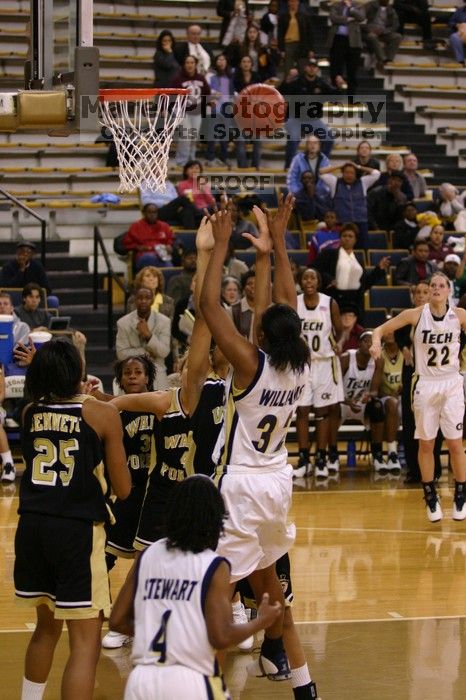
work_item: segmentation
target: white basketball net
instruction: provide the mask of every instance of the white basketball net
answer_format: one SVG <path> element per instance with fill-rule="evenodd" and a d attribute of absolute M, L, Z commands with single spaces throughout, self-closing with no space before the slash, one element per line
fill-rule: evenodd
<path fill-rule="evenodd" d="M 141 187 L 154 191 L 165 192 L 167 175 L 169 152 L 175 130 L 184 116 L 188 96 L 184 94 L 178 95 L 161 94 L 155 97 L 145 98 L 138 97 L 130 101 L 118 98 L 102 101 L 100 105 L 100 123 L 111 131 L 116 147 L 119 164 L 120 185 L 118 192 L 133 192 Z"/>

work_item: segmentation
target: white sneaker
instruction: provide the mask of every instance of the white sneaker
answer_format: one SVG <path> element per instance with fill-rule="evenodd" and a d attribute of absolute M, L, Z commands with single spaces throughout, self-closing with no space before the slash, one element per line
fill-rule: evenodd
<path fill-rule="evenodd" d="M 464 501 L 460 508 L 456 501 L 457 500 L 454 500 L 453 505 L 453 511 L 452 516 L 453 520 L 460 521 L 466 519 L 466 501 Z"/>
<path fill-rule="evenodd" d="M 314 473 L 316 478 L 320 479 L 324 479 L 328 478 L 329 474 L 329 470 L 328 469 L 327 464 L 323 463 L 322 464 L 316 463 Z"/>
<path fill-rule="evenodd" d="M 132 641 L 132 637 L 113 631 L 109 631 L 103 638 L 101 643 L 103 648 L 110 649 L 116 649 L 121 647 L 131 642 Z"/>
<path fill-rule="evenodd" d="M 305 477 L 307 474 L 307 470 L 309 465 L 305 464 L 301 464 L 303 465 L 297 467 L 293 469 L 293 479 Z"/>
<path fill-rule="evenodd" d="M 327 461 L 327 468 L 329 472 L 338 473 L 340 469 L 340 465 L 338 457 L 336 459 L 331 461 L 329 458 Z"/>
<path fill-rule="evenodd" d="M 401 465 L 398 459 L 398 455 L 394 452 L 392 452 L 388 455 L 386 467 L 390 470 L 397 471 L 401 471 Z"/>
<path fill-rule="evenodd" d="M 373 464 L 375 472 L 382 472 L 387 471 L 388 467 L 386 463 L 384 462 L 383 457 L 381 453 L 380 453 L 375 456 L 373 460 Z"/>
<path fill-rule="evenodd" d="M 248 619 L 244 605 L 241 603 L 236 603 L 232 606 L 233 620 L 234 624 L 244 624 L 248 622 Z M 237 648 L 243 651 L 249 651 L 253 648 L 254 644 L 254 636 L 250 636 L 241 642 L 237 644 Z"/>
<path fill-rule="evenodd" d="M 2 475 L 1 476 L 1 480 L 5 482 L 15 482 L 16 472 L 14 465 L 10 463 L 7 463 L 3 465 Z"/>
<path fill-rule="evenodd" d="M 426 501 L 426 510 L 427 516 L 429 521 L 433 523 L 440 521 L 443 517 L 443 513 L 437 496 L 435 499 L 436 500 Z M 466 512 L 464 516 L 466 518 Z"/>

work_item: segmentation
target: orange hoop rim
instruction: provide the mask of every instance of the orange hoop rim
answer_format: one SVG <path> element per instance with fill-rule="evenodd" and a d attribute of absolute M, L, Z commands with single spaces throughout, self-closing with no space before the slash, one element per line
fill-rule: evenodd
<path fill-rule="evenodd" d="M 134 101 L 144 99 L 149 99 L 156 96 L 163 95 L 186 95 L 190 92 L 186 89 L 176 88 L 125 88 L 121 89 L 99 89 L 99 101 L 103 102 L 118 101 Z"/>

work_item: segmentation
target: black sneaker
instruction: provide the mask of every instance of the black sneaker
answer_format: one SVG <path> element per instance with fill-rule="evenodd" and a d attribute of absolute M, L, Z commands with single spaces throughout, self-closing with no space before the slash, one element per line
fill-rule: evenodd
<path fill-rule="evenodd" d="M 15 479 L 16 475 L 16 471 L 14 465 L 10 463 L 7 463 L 3 465 L 3 469 L 2 473 L 1 480 L 7 482 L 13 482 Z"/>
<path fill-rule="evenodd" d="M 287 680 L 291 678 L 291 672 L 287 656 L 284 649 L 272 658 L 268 658 L 261 653 L 259 660 L 259 665 L 263 675 L 267 677 L 269 680 L 278 681 Z"/>

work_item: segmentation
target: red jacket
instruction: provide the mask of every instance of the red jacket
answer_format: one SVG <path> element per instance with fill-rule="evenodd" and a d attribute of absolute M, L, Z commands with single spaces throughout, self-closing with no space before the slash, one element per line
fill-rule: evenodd
<path fill-rule="evenodd" d="M 171 228 L 167 223 L 158 220 L 153 224 L 148 224 L 145 219 L 141 219 L 132 224 L 123 239 L 123 245 L 128 251 L 135 250 L 137 260 L 143 253 L 149 251 L 137 250 L 139 246 L 149 246 L 153 249 L 157 244 L 162 244 L 171 246 L 173 241 L 173 232 Z"/>

